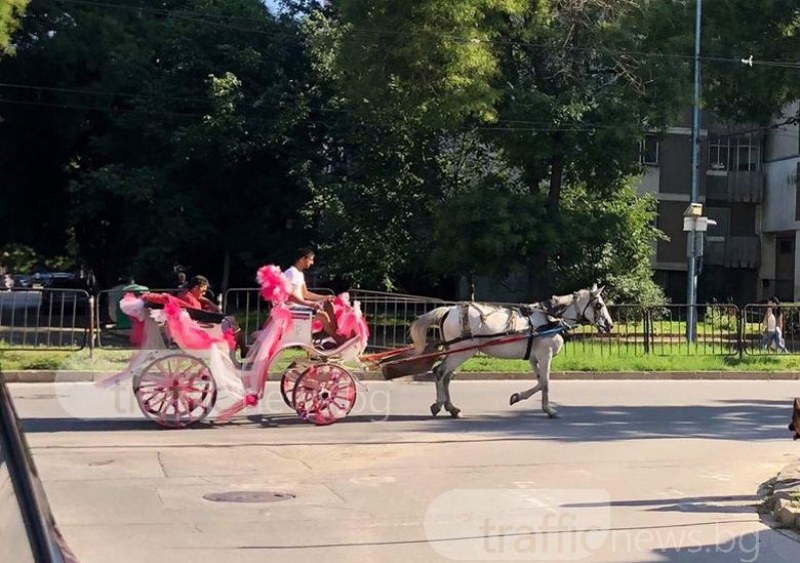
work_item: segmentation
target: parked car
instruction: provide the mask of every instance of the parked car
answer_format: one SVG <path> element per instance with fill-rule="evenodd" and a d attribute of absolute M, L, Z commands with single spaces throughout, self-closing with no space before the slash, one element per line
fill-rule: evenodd
<path fill-rule="evenodd" d="M 14 288 L 28 288 L 32 287 L 32 281 L 31 276 L 23 274 L 12 274 L 11 276 L 14 282 Z"/>
<path fill-rule="evenodd" d="M 74 310 L 85 310 L 88 304 L 89 288 L 85 280 L 72 273 L 53 272 L 44 274 L 35 274 L 32 278 L 34 287 L 40 286 L 43 290 L 43 307 L 56 309 L 63 306 L 65 311 L 70 312 Z"/>
<path fill-rule="evenodd" d="M 77 558 L 70 549 L 59 531 L 49 505 L 4 378 L 0 371 L 0 524 L 0 561 L 19 563 L 78 563 Z"/>

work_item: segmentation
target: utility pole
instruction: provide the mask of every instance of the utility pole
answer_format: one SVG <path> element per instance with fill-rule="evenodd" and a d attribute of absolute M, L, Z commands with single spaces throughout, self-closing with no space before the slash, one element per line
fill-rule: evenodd
<path fill-rule="evenodd" d="M 700 63 L 702 16 L 702 0 L 696 0 L 695 42 L 694 57 L 694 92 L 692 130 L 692 159 L 691 192 L 690 204 L 699 204 L 700 130 L 701 68 Z M 696 229 L 692 228 L 688 233 L 687 292 L 688 300 L 687 329 L 687 342 L 696 342 L 696 334 L 697 312 L 696 306 L 697 288 L 697 266 Z"/>

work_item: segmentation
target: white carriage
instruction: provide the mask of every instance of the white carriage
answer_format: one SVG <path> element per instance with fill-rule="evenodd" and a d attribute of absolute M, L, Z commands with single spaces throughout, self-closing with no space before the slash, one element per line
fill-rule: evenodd
<path fill-rule="evenodd" d="M 233 404 L 218 413 L 215 420 L 223 423 L 245 408 L 254 407 L 264 398 L 271 368 L 280 354 L 288 348 L 301 348 L 307 352 L 305 359 L 293 362 L 281 375 L 280 389 L 283 400 L 304 419 L 318 425 L 330 424 L 344 417 L 352 410 L 357 398 L 357 380 L 346 365 L 359 365 L 359 356 L 366 346 L 365 334 L 354 334 L 334 349 L 322 349 L 312 335 L 313 311 L 308 309 L 273 308 L 263 329 L 256 334 L 255 342 L 241 361 L 236 359 L 234 337 L 238 327 L 231 317 L 179 307 L 171 296 L 146 294 L 140 297 L 127 296 L 126 310 L 135 320 L 139 334 L 140 348 L 125 371 L 104 382 L 115 383 L 130 377 L 138 405 L 145 417 L 166 428 L 184 428 L 199 422 L 212 414 L 221 390 L 235 399 Z"/>

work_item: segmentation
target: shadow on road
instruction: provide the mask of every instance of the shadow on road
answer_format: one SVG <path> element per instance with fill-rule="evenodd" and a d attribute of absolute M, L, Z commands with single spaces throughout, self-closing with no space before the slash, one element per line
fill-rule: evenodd
<path fill-rule="evenodd" d="M 197 432 L 231 426 L 260 428 L 307 427 L 329 443 L 339 442 L 336 437 L 347 439 L 348 430 L 362 424 L 379 424 L 389 432 L 404 432 L 403 438 L 392 436 L 388 443 L 412 443 L 407 434 L 418 433 L 428 435 L 423 441 L 471 442 L 513 440 L 552 440 L 566 442 L 591 442 L 677 438 L 725 439 L 754 441 L 787 440 L 790 436 L 787 427 L 791 414 L 791 406 L 783 401 L 748 400 L 744 401 L 722 401 L 714 405 L 690 406 L 663 405 L 655 406 L 588 406 L 562 407 L 560 419 L 549 419 L 538 410 L 513 408 L 503 414 L 475 415 L 460 419 L 420 414 L 364 414 L 350 415 L 330 427 L 316 428 L 292 414 L 256 415 L 236 418 L 232 422 L 219 425 L 205 422 L 185 430 Z M 88 432 L 141 430 L 167 431 L 144 419 L 27 418 L 22 421 L 26 432 Z M 445 440 L 432 437 L 440 433 Z"/>

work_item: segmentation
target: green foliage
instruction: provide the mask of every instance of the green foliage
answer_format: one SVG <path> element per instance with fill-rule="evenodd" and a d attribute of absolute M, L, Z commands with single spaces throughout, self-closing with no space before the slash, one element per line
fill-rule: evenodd
<path fill-rule="evenodd" d="M 11 243 L 0 247 L 0 266 L 4 267 L 9 271 L 14 273 L 19 272 L 26 273 L 31 272 L 38 262 L 38 258 L 35 251 L 31 248 L 24 245 Z"/>
<path fill-rule="evenodd" d="M 653 227 L 656 215 L 656 202 L 652 196 L 637 194 L 634 186 L 637 179 L 631 178 L 620 186 L 617 191 L 605 198 L 582 187 L 570 186 L 565 190 L 562 217 L 563 222 L 561 252 L 555 256 L 554 269 L 557 273 L 559 282 L 563 288 L 586 287 L 595 282 L 604 282 L 608 288 L 608 298 L 617 303 L 633 303 L 646 306 L 666 303 L 663 291 L 653 280 L 650 262 L 657 240 L 664 240 L 665 236 Z"/>
<path fill-rule="evenodd" d="M 15 47 L 12 41 L 12 36 L 15 31 L 20 25 L 20 21 L 30 0 L 4 0 L 0 5 L 0 55 L 5 54 L 14 54 Z"/>
<path fill-rule="evenodd" d="M 42 0 L 31 5 L 16 58 L 3 63 L 4 82 L 48 85 L 43 90 L 19 89 L 0 92 L 20 109 L 4 115 L 0 145 L 0 169 L 16 171 L 4 181 L 0 198 L 0 239 L 24 242 L 45 255 L 63 255 L 72 228 L 82 261 L 90 263 L 110 284 L 119 274 L 130 273 L 153 284 L 165 282 L 176 261 L 219 280 L 227 263 L 236 264 L 241 280 L 251 280 L 254 269 L 266 259 L 278 261 L 305 235 L 284 230 L 308 198 L 289 171 L 290 139 L 304 111 L 299 104 L 306 68 L 296 20 L 275 18 L 260 0 L 221 3 L 208 0 L 177 0 L 166 10 L 161 2 L 146 0 L 133 9 L 126 3 L 96 5 Z M 185 16 L 191 12 L 204 13 L 205 19 Z"/>
<path fill-rule="evenodd" d="M 310 242 L 318 245 L 326 276 L 369 287 L 397 288 L 403 279 L 434 281 L 442 276 L 500 275 L 525 268 L 531 275 L 531 297 L 605 281 L 614 300 L 651 304 L 664 301 L 650 274 L 650 256 L 659 234 L 653 227 L 653 202 L 634 196 L 631 179 L 640 172 L 637 147 L 644 133 L 674 124 L 690 99 L 694 3 L 687 0 L 569 0 L 529 2 L 521 0 L 283 0 L 289 15 L 276 16 L 259 0 L 187 0 L 89 3 L 42 0 L 28 4 L 21 32 L 9 36 L 27 1 L 7 0 L 0 6 L 0 50 L 15 47 L 18 55 L 0 61 L 4 85 L 0 87 L 0 241 L 27 246 L 61 265 L 88 264 L 106 286 L 127 272 L 152 285 L 165 282 L 175 262 L 213 277 L 250 283 L 254 269 L 267 261 L 285 263 L 293 247 Z M 798 51 L 798 7 L 795 0 L 706 2 L 703 54 L 730 60 L 704 60 L 706 105 L 728 118 L 762 121 L 800 94 L 800 74 L 790 65 L 740 65 L 739 58 L 787 61 Z"/>
<path fill-rule="evenodd" d="M 520 14 L 527 3 L 519 0 L 341 0 L 338 5 L 340 11 L 341 37 L 333 65 L 336 71 L 342 94 L 354 102 L 364 111 L 388 111 L 422 121 L 433 127 L 457 124 L 465 116 L 475 116 L 482 120 L 492 121 L 497 117 L 494 104 L 499 94 L 490 81 L 499 75 L 498 63 L 491 41 L 497 37 L 497 26 L 501 15 Z"/>
<path fill-rule="evenodd" d="M 723 305 L 709 305 L 705 310 L 703 323 L 719 331 L 731 331 L 736 329 L 738 325 L 738 320 L 734 310 Z"/>

